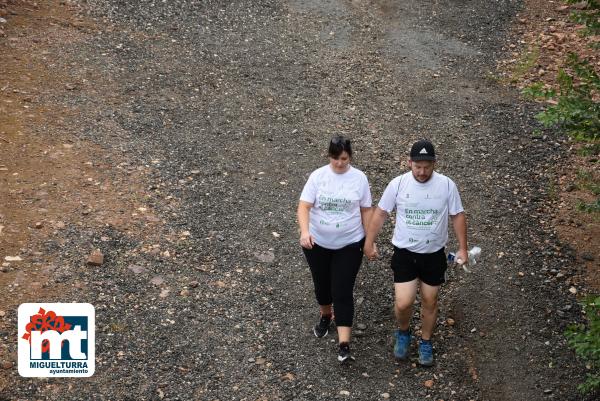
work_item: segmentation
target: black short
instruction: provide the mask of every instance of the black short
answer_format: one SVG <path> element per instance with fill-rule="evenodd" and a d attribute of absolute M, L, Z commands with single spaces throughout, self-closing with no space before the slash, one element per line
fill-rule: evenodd
<path fill-rule="evenodd" d="M 436 252 L 427 254 L 414 253 L 405 249 L 394 247 L 394 252 L 391 262 L 391 267 L 394 273 L 394 283 L 410 282 L 417 278 L 426 284 L 433 286 L 438 286 L 445 282 L 445 272 L 447 268 L 447 264 L 444 247 Z"/>

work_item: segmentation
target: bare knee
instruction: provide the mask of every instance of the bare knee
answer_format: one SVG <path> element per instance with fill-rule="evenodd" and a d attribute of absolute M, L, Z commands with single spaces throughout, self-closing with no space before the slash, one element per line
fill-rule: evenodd
<path fill-rule="evenodd" d="M 436 310 L 438 305 L 438 301 L 437 297 L 423 297 L 421 300 L 421 309 L 422 309 L 428 312 L 432 312 Z"/>
<path fill-rule="evenodd" d="M 396 310 L 400 312 L 404 312 L 410 310 L 413 304 L 413 301 L 411 300 L 396 300 L 395 302 L 395 306 Z"/>

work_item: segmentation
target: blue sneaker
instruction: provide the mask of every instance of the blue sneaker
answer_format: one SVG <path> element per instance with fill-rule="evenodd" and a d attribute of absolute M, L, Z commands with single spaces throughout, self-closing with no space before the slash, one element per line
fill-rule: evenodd
<path fill-rule="evenodd" d="M 433 348 L 431 340 L 420 340 L 418 349 L 419 357 L 418 361 L 420 365 L 429 367 L 433 365 Z"/>
<path fill-rule="evenodd" d="M 394 353 L 395 358 L 400 359 L 406 359 L 407 357 L 411 341 L 411 335 L 410 330 L 406 331 L 396 330 L 394 334 L 395 338 Z"/>

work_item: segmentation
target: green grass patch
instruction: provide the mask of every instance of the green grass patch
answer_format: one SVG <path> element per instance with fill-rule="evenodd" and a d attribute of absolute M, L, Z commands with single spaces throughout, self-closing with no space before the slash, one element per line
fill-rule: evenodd
<path fill-rule="evenodd" d="M 571 347 L 575 350 L 576 354 L 585 362 L 589 372 L 587 373 L 585 382 L 578 386 L 579 390 L 585 393 L 591 393 L 600 389 L 600 295 L 594 295 L 588 297 L 583 300 L 583 309 L 587 318 L 586 324 L 577 324 L 569 326 L 565 334 Z"/>
<path fill-rule="evenodd" d="M 510 80 L 512 83 L 516 83 L 520 81 L 525 75 L 529 71 L 536 65 L 540 56 L 540 47 L 536 44 L 526 51 L 522 52 L 519 59 L 517 63 L 514 67 L 511 74 Z"/>

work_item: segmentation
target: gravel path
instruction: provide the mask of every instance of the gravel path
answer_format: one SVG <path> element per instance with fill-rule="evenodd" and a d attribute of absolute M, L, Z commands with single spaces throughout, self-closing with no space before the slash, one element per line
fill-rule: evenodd
<path fill-rule="evenodd" d="M 561 335 L 568 323 L 578 319 L 579 309 L 565 279 L 575 270 L 569 251 L 559 243 L 551 227 L 555 173 L 569 144 L 551 132 L 533 135 L 535 106 L 522 103 L 517 92 L 500 86 L 491 76 L 520 1 L 461 1 L 321 0 L 149 1 L 88 0 L 81 2 L 98 27 L 83 32 L 82 38 L 61 45 L 59 64 L 71 68 L 73 81 L 85 83 L 65 97 L 45 99 L 81 111 L 72 119 L 80 140 L 93 141 L 119 160 L 127 159 L 124 170 L 148 169 L 143 186 L 146 204 L 155 211 L 165 226 L 145 240 L 108 227 L 102 233 L 71 226 L 61 232 L 63 249 L 85 249 L 90 243 L 103 249 L 107 262 L 99 268 L 82 268 L 79 252 L 63 253 L 55 282 L 80 281 L 85 288 L 58 297 L 94 303 L 97 315 L 97 374 L 86 380 L 25 380 L 12 371 L 14 386 L 0 394 L 0 399 L 97 400 L 155 399 L 174 400 L 318 400 L 341 399 L 368 400 L 579 400 L 575 379 L 585 373 Z M 415 367 L 416 354 L 408 363 L 396 363 L 391 355 L 392 309 L 390 223 L 380 237 L 383 260 L 363 264 L 356 288 L 358 333 L 353 345 L 357 361 L 350 367 L 337 366 L 335 338 L 316 340 L 309 329 L 317 317 L 311 280 L 298 244 L 294 208 L 308 173 L 327 162 L 323 154 L 328 138 L 339 131 L 355 139 L 355 165 L 367 173 L 377 200 L 388 181 L 406 169 L 405 155 L 411 143 L 423 135 L 433 140 L 441 156 L 439 170 L 457 181 L 468 214 L 470 243 L 483 247 L 483 258 L 470 274 L 454 271 L 443 291 L 435 340 L 436 364 L 431 370 Z"/>

